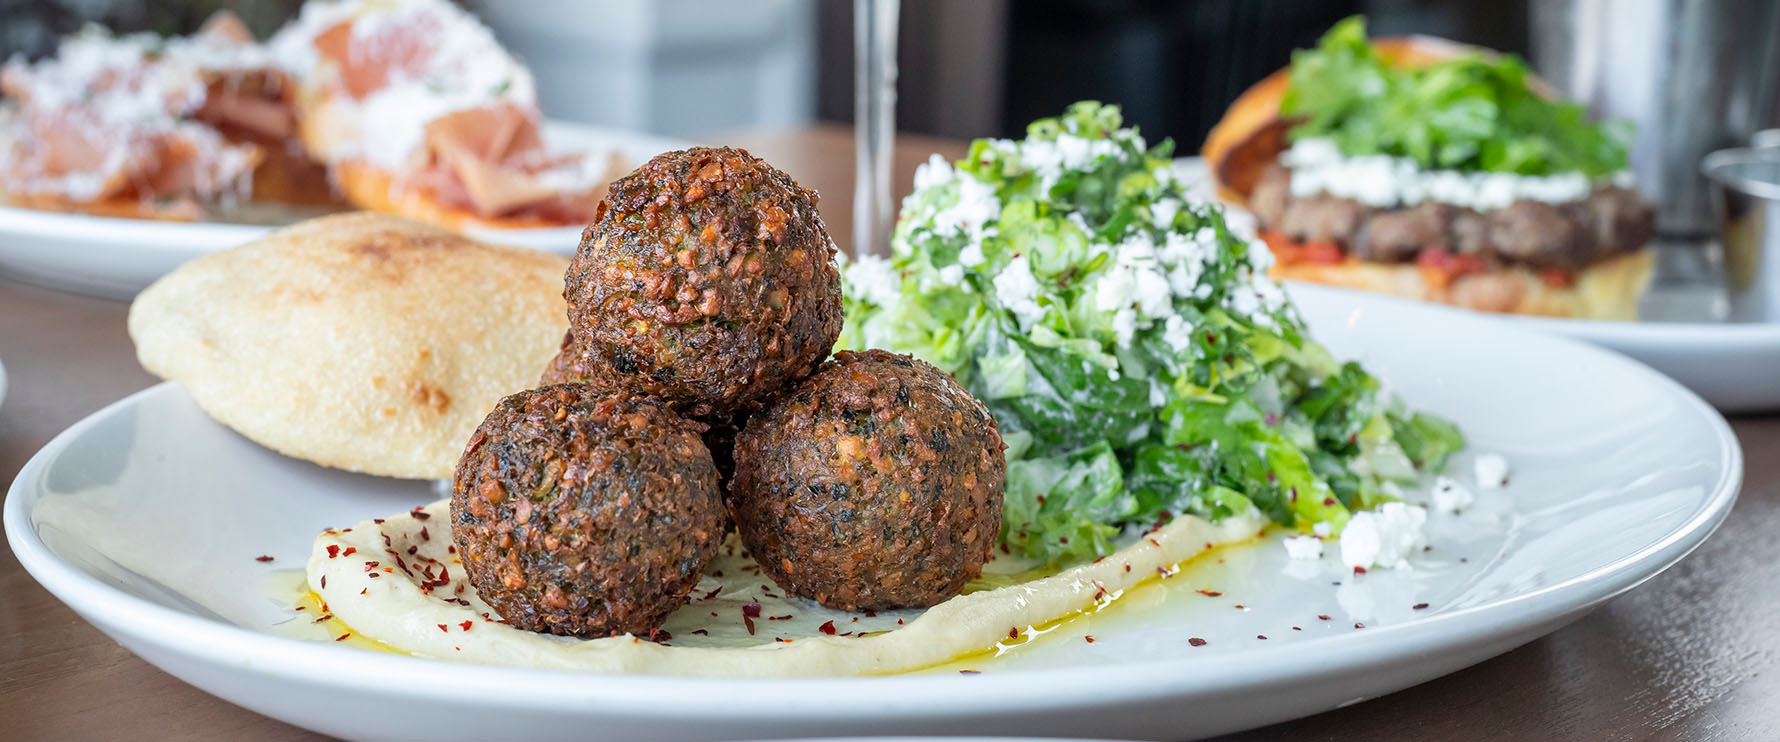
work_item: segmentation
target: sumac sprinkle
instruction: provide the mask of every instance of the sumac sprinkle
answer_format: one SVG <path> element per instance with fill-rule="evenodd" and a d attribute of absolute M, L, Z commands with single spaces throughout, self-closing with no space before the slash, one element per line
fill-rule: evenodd
<path fill-rule="evenodd" d="M 1195 637 L 1190 637 L 1188 640 L 1189 645 L 1195 647 L 1204 646 L 1207 642 L 1203 638 Z"/>
<path fill-rule="evenodd" d="M 274 557 L 267 555 L 261 555 L 256 557 L 255 556 L 255 560 L 262 563 L 274 561 Z"/>
<path fill-rule="evenodd" d="M 818 630 L 827 635 L 835 635 L 837 631 L 832 620 L 829 620 L 820 626 Z"/>
<path fill-rule="evenodd" d="M 1423 610 L 1428 608 L 1430 604 L 1423 602 L 1425 603 L 1418 603 L 1412 606 L 1412 610 Z"/>

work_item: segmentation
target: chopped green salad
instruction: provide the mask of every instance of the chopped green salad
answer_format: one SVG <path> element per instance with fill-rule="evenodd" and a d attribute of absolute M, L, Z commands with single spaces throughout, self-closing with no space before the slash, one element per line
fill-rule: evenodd
<path fill-rule="evenodd" d="M 1377 380 L 1356 364 L 1338 362 L 1305 335 L 1301 321 L 1278 285 L 1265 277 L 1270 252 L 1231 233 L 1219 209 L 1189 201 L 1171 168 L 1172 141 L 1149 147 L 1135 128 L 1123 128 L 1118 107 L 1083 101 L 1060 117 L 1034 122 L 1023 141 L 979 139 L 955 166 L 937 156 L 920 168 L 892 238 L 893 258 L 860 257 L 844 269 L 847 319 L 840 346 L 909 352 L 952 373 L 991 408 L 1007 444 L 1009 462 L 1002 542 L 1010 551 L 1054 564 L 1108 554 L 1118 536 L 1186 513 L 1214 520 L 1257 508 L 1278 524 L 1308 532 L 1319 523 L 1338 533 L 1352 512 L 1390 501 L 1388 482 L 1412 482 L 1420 469 L 1438 470 L 1463 441 L 1453 425 L 1390 401 Z"/>
<path fill-rule="evenodd" d="M 1412 159 L 1423 168 L 1542 175 L 1576 172 L 1599 177 L 1626 169 L 1630 128 L 1622 123 L 1600 124 L 1588 121 L 1581 105 L 1546 99 L 1528 86 L 1530 74 L 1524 62 L 1512 55 L 1467 54 L 1413 70 L 1386 65 L 1368 41 L 1363 17 L 1344 19 L 1325 34 L 1316 48 L 1293 53 L 1289 87 L 1282 100 L 1282 113 L 1305 118 L 1288 133 L 1293 141 L 1308 138 L 1332 138 L 1343 154 L 1357 156 L 1381 154 Z"/>

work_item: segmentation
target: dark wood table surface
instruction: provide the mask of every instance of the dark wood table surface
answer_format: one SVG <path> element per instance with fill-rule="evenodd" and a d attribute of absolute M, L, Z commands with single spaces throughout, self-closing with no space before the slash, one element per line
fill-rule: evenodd
<path fill-rule="evenodd" d="M 1318 716 L 1238 735 L 1233 739 L 1579 739 L 1780 740 L 1780 593 L 1780 415 L 1732 419 L 1746 457 L 1746 477 L 1740 501 L 1719 533 L 1677 566 L 1562 630 L 1495 659 L 1411 689 Z M 316 736 L 201 693 L 133 656 L 78 618 L 30 579 L 8 550 L 0 551 L 0 740 L 83 739 L 298 740 Z M 0 407 L 0 478 L 8 486 L 26 460 L 55 434 L 95 410 L 156 381 L 139 368 L 125 330 L 126 304 L 45 290 L 0 277 L 0 358 L 8 372 L 9 390 Z M 820 127 L 808 131 L 707 138 L 748 147 L 823 193 L 821 205 L 834 235 L 844 242 L 849 236 L 853 163 L 850 134 L 844 129 Z M 895 182 L 906 190 L 914 167 L 934 151 L 957 157 L 965 146 L 957 141 L 899 138 Z"/>

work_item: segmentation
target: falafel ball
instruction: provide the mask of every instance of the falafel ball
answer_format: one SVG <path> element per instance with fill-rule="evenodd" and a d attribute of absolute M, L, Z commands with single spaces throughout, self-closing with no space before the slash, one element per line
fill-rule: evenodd
<path fill-rule="evenodd" d="M 1000 533 L 1006 467 L 1003 442 L 988 409 L 945 372 L 911 357 L 875 350 L 859 353 L 844 351 L 751 418 L 736 442 L 736 475 L 726 499 L 739 534 L 762 570 L 785 590 L 832 608 L 857 611 L 932 606 L 956 594 L 980 573 Z"/>
<path fill-rule="evenodd" d="M 699 437 L 700 424 L 682 419 L 658 403 L 635 396 L 602 392 L 585 385 L 557 385 L 522 392 L 503 398 L 472 436 L 456 471 L 451 502 L 452 532 L 469 579 L 484 599 L 511 625 L 536 632 L 581 636 L 649 633 L 681 604 L 723 542 L 725 516 L 714 463 Z"/>
<path fill-rule="evenodd" d="M 540 385 L 575 383 L 592 385 L 602 390 L 616 390 L 615 384 L 622 381 L 597 374 L 588 365 L 587 358 L 572 333 L 566 333 L 558 352 L 541 376 Z M 710 452 L 718 470 L 721 486 L 726 486 L 733 478 L 734 465 L 733 450 L 735 438 L 746 420 L 745 413 L 713 413 L 697 421 L 708 426 L 701 438 Z"/>
<path fill-rule="evenodd" d="M 565 366 L 624 380 L 623 386 L 666 401 L 694 418 L 756 409 L 788 384 L 809 374 L 831 351 L 842 324 L 841 287 L 833 243 L 816 208 L 817 194 L 797 185 L 789 176 L 740 149 L 703 147 L 664 153 L 612 184 L 565 277 L 571 329 L 587 357 Z"/>

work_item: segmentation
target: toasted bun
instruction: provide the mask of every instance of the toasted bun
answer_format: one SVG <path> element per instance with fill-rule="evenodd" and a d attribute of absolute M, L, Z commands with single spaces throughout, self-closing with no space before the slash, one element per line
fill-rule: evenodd
<path fill-rule="evenodd" d="M 1291 81 L 1289 65 L 1257 82 L 1236 99 L 1208 135 L 1201 152 L 1216 182 L 1218 195 L 1226 201 L 1246 207 L 1248 197 L 1264 172 L 1288 146 L 1284 135 L 1297 122 L 1280 116 L 1280 105 Z M 1406 68 L 1420 67 L 1467 53 L 1493 53 L 1486 49 L 1428 36 L 1375 38 L 1370 41 L 1386 64 Z M 1531 85 L 1542 94 L 1550 94 L 1544 83 L 1534 80 Z"/>
<path fill-rule="evenodd" d="M 196 259 L 144 289 L 131 307 L 127 325 L 143 366 L 156 375 L 182 383 L 200 407 L 223 424 L 278 452 L 340 469 L 404 478 L 448 478 L 472 432 L 501 396 L 530 387 L 556 351 L 568 323 L 561 289 L 567 258 L 526 250 L 481 244 L 450 231 L 390 216 L 355 212 L 319 218 L 282 229 L 252 243 Z"/>
<path fill-rule="evenodd" d="M 1635 320 L 1638 315 L 1638 300 L 1651 281 L 1654 259 L 1650 248 L 1604 260 L 1580 272 L 1571 286 L 1560 289 L 1547 284 L 1540 276 L 1521 267 L 1460 276 L 1445 287 L 1429 281 L 1426 273 L 1415 265 L 1370 263 L 1350 257 L 1339 263 L 1299 263 L 1273 266 L 1269 274 L 1278 279 L 1294 279 L 1446 304 L 1481 311 L 1595 320 Z"/>

